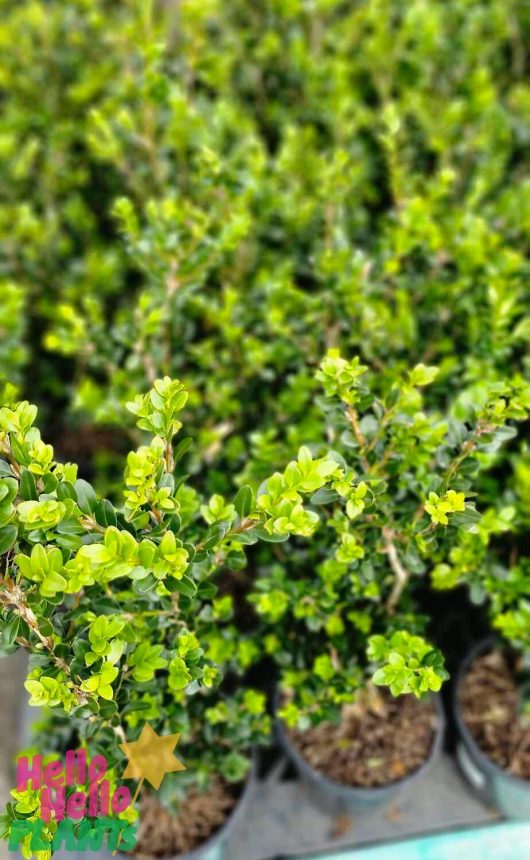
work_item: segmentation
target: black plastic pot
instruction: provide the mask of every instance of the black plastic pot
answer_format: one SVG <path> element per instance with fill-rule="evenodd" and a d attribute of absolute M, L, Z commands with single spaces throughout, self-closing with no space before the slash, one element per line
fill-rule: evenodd
<path fill-rule="evenodd" d="M 433 696 L 438 724 L 428 758 L 416 771 L 388 785 L 368 788 L 349 786 L 328 779 L 313 768 L 292 744 L 281 721 L 277 720 L 276 725 L 279 742 L 289 760 L 293 763 L 313 802 L 330 815 L 338 815 L 361 811 L 368 808 L 390 803 L 400 791 L 425 774 L 440 756 L 443 746 L 446 722 L 442 702 L 440 696 Z"/>
<path fill-rule="evenodd" d="M 494 647 L 496 643 L 492 637 L 480 642 L 469 652 L 458 673 L 453 700 L 453 711 L 458 733 L 457 757 L 460 767 L 466 778 L 475 791 L 485 803 L 496 808 L 503 816 L 513 819 L 530 819 L 530 781 L 509 774 L 482 752 L 466 726 L 460 708 L 460 691 L 466 675 L 475 659 Z"/>
<path fill-rule="evenodd" d="M 255 782 L 256 768 L 256 763 L 254 759 L 237 804 L 221 829 L 216 832 L 213 836 L 192 852 L 176 855 L 170 860 L 230 860 L 230 839 L 238 823 L 242 818 L 247 807 L 247 803 L 250 796 Z M 116 860 L 115 856 L 109 850 L 95 856 L 95 860 Z M 86 860 L 86 855 L 76 854 L 69 851 L 68 860 Z M 125 854 L 120 851 L 118 856 L 124 860 L 133 860 L 136 854 Z"/>
<path fill-rule="evenodd" d="M 243 819 L 256 779 L 256 757 L 254 754 L 251 767 L 236 805 L 222 828 L 215 833 L 212 837 L 192 852 L 176 855 L 172 860 L 230 860 L 230 839 L 239 821 Z"/>

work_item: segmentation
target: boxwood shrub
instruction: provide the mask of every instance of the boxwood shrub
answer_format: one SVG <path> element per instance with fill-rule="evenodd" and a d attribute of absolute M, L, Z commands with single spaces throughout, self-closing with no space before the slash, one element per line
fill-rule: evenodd
<path fill-rule="evenodd" d="M 260 540 L 283 541 L 291 535 L 310 537 L 318 524 L 318 514 L 304 507 L 304 500 L 342 472 L 333 457 L 313 459 L 308 449 L 301 449 L 298 458 L 270 477 L 256 498 L 249 486 L 242 486 L 231 502 L 218 495 L 204 500 L 185 480 L 180 462 L 188 446 L 186 441 L 173 445 L 188 393 L 182 384 L 165 377 L 129 404 L 140 428 L 150 434 L 149 442 L 129 454 L 124 476 L 124 504 L 119 508 L 97 494 L 89 483 L 77 477 L 77 465 L 55 461 L 53 447 L 45 443 L 35 425 L 37 409 L 25 400 L 0 407 L 0 614 L 1 648 L 8 654 L 22 647 L 31 655 L 26 685 L 31 705 L 45 708 L 50 713 L 39 752 L 50 753 L 68 738 L 87 747 L 91 755 L 102 753 L 111 769 L 123 760 L 118 743 L 137 736 L 146 719 L 160 733 L 178 730 L 183 736 L 182 748 L 188 769 L 185 777 L 165 791 L 174 807 L 191 787 L 204 787 L 214 776 L 240 783 L 248 770 L 252 745 L 269 741 L 269 719 L 263 692 L 222 683 L 247 669 L 255 654 L 250 643 L 231 622 L 233 607 L 230 595 L 217 594 L 215 572 L 245 566 L 245 547 Z M 40 794 L 30 790 L 13 794 L 16 802 L 8 805 L 0 833 L 6 836 L 17 818 L 39 819 Z M 57 824 L 53 819 L 46 831 L 50 842 Z M 29 836 L 24 856 L 32 856 Z"/>

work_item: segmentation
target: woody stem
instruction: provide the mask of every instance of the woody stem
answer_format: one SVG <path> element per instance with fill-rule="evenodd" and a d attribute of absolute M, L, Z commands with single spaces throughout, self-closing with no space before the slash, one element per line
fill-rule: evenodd
<path fill-rule="evenodd" d="M 409 573 L 401 563 L 394 541 L 394 531 L 385 525 L 382 531 L 383 538 L 385 546 L 385 551 L 388 555 L 389 562 L 395 577 L 393 587 L 386 604 L 386 608 L 389 614 L 393 614 L 410 577 Z"/>

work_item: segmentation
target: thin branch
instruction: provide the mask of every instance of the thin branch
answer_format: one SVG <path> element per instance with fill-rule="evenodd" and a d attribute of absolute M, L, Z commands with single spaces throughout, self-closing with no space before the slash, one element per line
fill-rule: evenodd
<path fill-rule="evenodd" d="M 385 547 L 384 551 L 388 554 L 389 562 L 395 577 L 394 584 L 391 592 L 386 604 L 386 610 L 392 615 L 410 578 L 410 574 L 402 564 L 399 557 L 394 541 L 394 531 L 386 525 L 382 530 Z"/>
<path fill-rule="evenodd" d="M 164 453 L 166 472 L 169 474 L 173 474 L 175 467 L 174 457 L 173 450 L 173 446 L 171 441 L 167 441 L 165 446 Z"/>
<path fill-rule="evenodd" d="M 356 411 L 351 405 L 347 405 L 345 411 L 347 417 L 351 424 L 354 436 L 360 449 L 360 456 L 361 462 L 365 471 L 369 471 L 370 465 L 365 455 L 366 442 L 359 425 Z"/>
<path fill-rule="evenodd" d="M 94 518 L 88 516 L 84 516 L 80 518 L 80 523 L 86 528 L 104 534 L 106 531 L 105 527 L 101 526 Z"/>

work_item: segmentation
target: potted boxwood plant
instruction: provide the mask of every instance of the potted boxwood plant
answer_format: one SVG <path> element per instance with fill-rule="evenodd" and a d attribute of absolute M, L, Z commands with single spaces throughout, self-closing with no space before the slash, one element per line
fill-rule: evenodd
<path fill-rule="evenodd" d="M 287 545 L 284 556 L 264 569 L 251 598 L 263 622 L 259 635 L 280 669 L 279 732 L 288 753 L 319 794 L 333 804 L 348 806 L 385 799 L 440 749 L 443 720 L 440 709 L 426 694 L 438 691 L 447 676 L 443 655 L 425 639 L 428 620 L 422 615 L 417 596 L 422 574 L 444 560 L 460 535 L 475 531 L 481 519 L 473 504 L 472 478 L 480 468 L 480 452 L 506 438 L 506 420 L 525 415 L 520 384 L 493 390 L 489 399 L 477 412 L 471 425 L 424 411 L 421 389 L 436 377 L 437 368 L 419 365 L 390 385 L 366 371 L 357 358 L 347 361 L 332 349 L 322 363 L 318 376 L 325 388 L 328 433 L 341 473 L 311 497 L 312 504 L 321 505 L 328 529 L 321 529 L 308 548 Z"/>
<path fill-rule="evenodd" d="M 129 404 L 140 429 L 152 435 L 150 441 L 128 455 L 124 478 L 124 506 L 119 510 L 77 475 L 76 465 L 56 463 L 52 447 L 44 443 L 34 423 L 37 409 L 24 401 L 0 408 L 0 596 L 2 643 L 9 651 L 21 646 L 31 654 L 27 686 L 32 704 L 51 708 L 67 731 L 92 754 L 102 751 L 116 779 L 124 760 L 118 744 L 135 737 L 146 720 L 158 731 L 182 732 L 187 772 L 170 798 L 182 815 L 166 819 L 153 798 L 147 799 L 140 833 L 142 853 L 153 843 L 157 854 L 173 856 L 197 849 L 219 828 L 237 800 L 231 785 L 241 786 L 250 765 L 251 746 L 269 735 L 263 695 L 229 685 L 231 672 L 248 664 L 249 652 L 229 624 L 230 600 L 216 595 L 212 574 L 224 565 L 235 567 L 244 564 L 244 547 L 261 539 L 284 540 L 291 534 L 311 536 L 319 517 L 302 506 L 303 497 L 322 487 L 340 469 L 331 458 L 311 459 L 305 451 L 282 472 L 274 474 L 257 500 L 249 487 L 241 487 L 232 504 L 217 496 L 204 503 L 176 470 L 190 440 L 172 444 L 188 394 L 181 383 L 166 378 L 156 381 L 152 390 Z M 39 796 L 22 795 L 8 808 L 3 827 L 8 833 L 19 818 L 39 818 Z M 31 856 L 31 837 L 24 842 L 24 855 Z M 51 841 L 56 823 L 51 821 L 45 835 Z M 155 824 L 166 821 L 162 834 Z"/>
<path fill-rule="evenodd" d="M 458 757 L 466 777 L 484 800 L 497 807 L 502 814 L 514 818 L 530 818 L 530 732 L 528 696 L 528 676 L 530 645 L 529 562 L 525 549 L 528 522 L 525 496 L 524 463 L 516 462 L 514 486 L 495 501 L 485 513 L 475 532 L 462 535 L 445 563 L 436 566 L 433 572 L 433 585 L 439 589 L 449 589 L 461 584 L 468 585 L 472 601 L 486 606 L 492 630 L 491 635 L 475 644 L 461 665 L 454 691 L 453 704 L 459 735 Z"/>
<path fill-rule="evenodd" d="M 507 818 L 530 819 L 530 772 L 528 748 L 530 743 L 528 692 L 528 633 L 523 638 L 516 632 L 507 641 L 496 635 L 481 641 L 469 652 L 460 669 L 455 687 L 454 700 L 454 713 L 459 735 L 457 754 L 460 765 L 469 782 L 485 802 L 495 807 Z M 515 624 L 528 626 L 528 607 L 524 606 L 514 611 L 519 617 Z"/>

